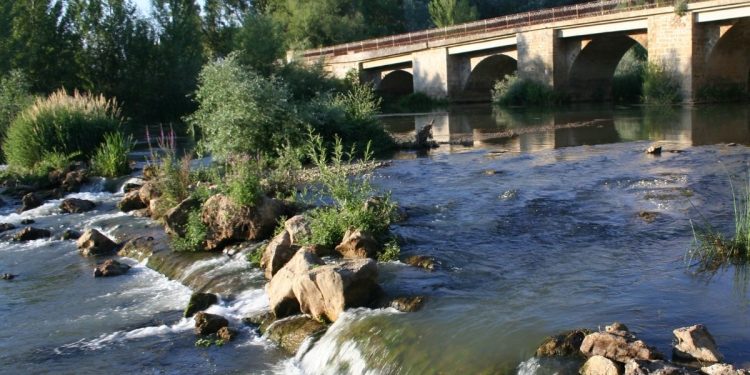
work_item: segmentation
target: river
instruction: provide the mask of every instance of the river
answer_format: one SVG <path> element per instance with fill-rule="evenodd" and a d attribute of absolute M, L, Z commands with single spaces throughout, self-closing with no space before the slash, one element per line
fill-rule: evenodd
<path fill-rule="evenodd" d="M 617 320 L 626 324 L 644 340 L 669 355 L 673 329 L 698 323 L 706 324 L 729 362 L 750 367 L 750 283 L 731 267 L 710 276 L 696 275 L 686 266 L 685 253 L 692 241 L 691 219 L 707 222 L 726 233 L 732 233 L 732 197 L 728 180 L 747 181 L 750 138 L 750 111 L 745 105 L 665 110 L 617 107 L 582 107 L 553 112 L 493 110 L 480 105 L 427 114 L 384 116 L 383 121 L 392 132 L 404 137 L 430 122 L 440 147 L 425 154 L 399 152 L 389 166 L 376 171 L 375 182 L 405 208 L 409 218 L 393 228 L 404 241 L 402 255 L 432 255 L 439 263 L 433 273 L 394 262 L 381 265 L 381 283 L 390 293 L 424 295 L 429 300 L 420 312 L 406 314 L 388 310 L 351 310 L 338 320 L 318 342 L 290 358 L 249 328 L 242 328 L 240 318 L 266 307 L 262 275 L 241 257 L 231 258 L 221 255 L 197 261 L 173 281 L 128 258 L 133 268 L 128 275 L 110 279 L 93 279 L 94 260 L 79 256 L 73 242 L 54 239 L 17 244 L 4 239 L 0 244 L 0 271 L 20 275 L 16 280 L 0 282 L 0 373 L 124 373 L 169 374 L 202 373 L 339 374 L 521 373 L 525 374 L 576 373 L 566 363 L 551 363 L 530 359 L 543 337 L 578 327 L 598 328 Z M 11 205 L 0 208 L 0 222 L 18 223 L 28 217 L 57 234 L 68 228 L 98 227 L 106 233 L 143 231 L 155 224 L 117 212 L 115 204 L 123 194 L 103 192 L 101 183 L 93 183 L 83 192 L 72 195 L 98 202 L 97 211 L 63 216 L 54 201 L 19 215 Z M 242 289 L 223 293 L 221 303 L 208 311 L 225 315 L 240 332 L 238 340 L 222 347 L 196 348 L 191 320 L 180 317 L 191 292 L 189 280 L 219 278 L 228 275 L 241 281 Z M 661 157 L 643 153 L 653 142 L 664 146 Z M 657 214 L 650 224 L 638 216 L 643 211 Z"/>

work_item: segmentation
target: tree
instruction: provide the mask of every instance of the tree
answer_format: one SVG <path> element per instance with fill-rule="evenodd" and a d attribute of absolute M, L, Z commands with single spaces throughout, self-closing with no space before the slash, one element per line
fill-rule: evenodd
<path fill-rule="evenodd" d="M 431 0 L 428 6 L 428 9 L 432 20 L 435 26 L 440 27 L 445 27 L 476 20 L 478 16 L 478 13 L 476 7 L 470 5 L 468 0 Z"/>
<path fill-rule="evenodd" d="M 272 19 L 268 16 L 252 12 L 252 13 L 245 17 L 242 28 L 237 32 L 234 43 L 235 50 L 239 52 L 238 58 L 238 62 L 264 75 L 270 75 L 277 60 L 283 58 L 285 54 L 285 50 L 283 36 L 280 26 Z"/>
<path fill-rule="evenodd" d="M 203 35 L 207 54 L 217 57 L 222 57 L 227 55 L 231 52 L 236 35 L 243 23 L 247 15 L 254 10 L 250 0 L 205 0 L 203 11 Z"/>

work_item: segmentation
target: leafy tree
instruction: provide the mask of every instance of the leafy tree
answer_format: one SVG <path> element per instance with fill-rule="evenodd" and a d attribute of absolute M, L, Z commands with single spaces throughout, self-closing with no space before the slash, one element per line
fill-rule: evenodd
<path fill-rule="evenodd" d="M 241 26 L 244 22 L 246 15 L 253 10 L 250 0 L 205 0 L 203 11 L 202 28 L 206 52 L 216 57 L 222 57 L 227 55 L 231 52 L 236 35 Z"/>
<path fill-rule="evenodd" d="M 279 59 L 283 58 L 285 54 L 285 49 L 282 31 L 280 25 L 268 16 L 252 12 L 245 17 L 242 27 L 237 33 L 234 42 L 234 49 L 239 52 L 238 59 L 240 63 L 264 75 L 269 75 L 273 72 L 274 63 Z"/>
<path fill-rule="evenodd" d="M 431 18 L 435 26 L 440 27 L 445 27 L 466 22 L 472 21 L 477 19 L 478 15 L 477 9 L 469 4 L 468 0 L 431 0 L 428 7 Z"/>

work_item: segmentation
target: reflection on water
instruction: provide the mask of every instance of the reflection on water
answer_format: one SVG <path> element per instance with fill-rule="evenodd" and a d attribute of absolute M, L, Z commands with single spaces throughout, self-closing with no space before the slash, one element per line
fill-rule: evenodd
<path fill-rule="evenodd" d="M 484 105 L 456 107 L 446 112 L 403 115 L 386 115 L 381 119 L 389 131 L 402 138 L 411 137 L 414 132 L 428 124 L 433 124 L 433 137 L 438 143 L 456 146 L 479 146 L 490 145 L 515 152 L 529 152 L 573 146 L 603 144 L 641 140 L 659 141 L 684 146 L 696 146 L 730 142 L 750 144 L 750 109 L 745 105 L 728 105 L 694 108 L 596 107 L 572 107 L 556 112 L 521 109 L 505 109 Z"/>

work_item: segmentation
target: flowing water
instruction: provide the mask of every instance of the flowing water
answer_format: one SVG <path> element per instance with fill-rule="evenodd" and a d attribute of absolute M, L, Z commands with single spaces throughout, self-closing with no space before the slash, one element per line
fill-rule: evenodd
<path fill-rule="evenodd" d="M 553 113 L 491 110 L 480 106 L 419 115 L 388 116 L 383 119 L 389 129 L 405 138 L 425 124 L 432 124 L 435 139 L 444 144 L 422 156 L 409 151 L 396 155 L 391 165 L 376 172 L 375 181 L 407 210 L 408 219 L 393 228 L 403 240 L 402 255 L 432 255 L 440 264 L 433 273 L 394 262 L 381 265 L 381 283 L 391 294 L 428 296 L 428 301 L 421 312 L 405 314 L 389 310 L 349 310 L 316 343 L 307 343 L 292 359 L 239 322 L 242 317 L 266 307 L 262 275 L 239 256 L 217 255 L 189 261 L 172 281 L 132 259 L 124 260 L 135 267 L 127 275 L 109 279 L 92 278 L 94 260 L 79 256 L 73 242 L 54 239 L 17 244 L 4 239 L 0 244 L 0 271 L 20 275 L 16 280 L 0 282 L 0 373 L 289 373 L 293 374 L 574 373 L 576 364 L 530 360 L 542 338 L 566 329 L 602 326 L 616 320 L 624 322 L 643 339 L 668 355 L 673 328 L 700 323 L 707 325 L 729 362 L 750 366 L 750 295 L 747 281 L 730 268 L 711 276 L 693 274 L 684 257 L 692 239 L 690 218 L 732 233 L 732 211 L 729 178 L 746 179 L 750 160 L 750 111 L 745 105 L 649 112 L 638 108 L 579 108 Z M 114 205 L 122 194 L 101 192 L 101 184 L 92 184 L 85 192 L 72 195 L 98 202 L 97 211 L 63 216 L 54 201 L 19 215 L 11 205 L 0 209 L 0 222 L 18 223 L 29 217 L 58 236 L 66 228 L 96 227 L 116 237 L 154 229 L 154 223 L 117 212 Z M 232 326 L 240 329 L 239 339 L 221 348 L 196 348 L 191 320 L 180 317 L 192 289 L 219 291 L 223 301 L 208 310 L 228 317 Z M 665 148 L 661 157 L 643 153 L 655 141 Z M 657 214 L 650 224 L 638 216 L 643 210 Z"/>

